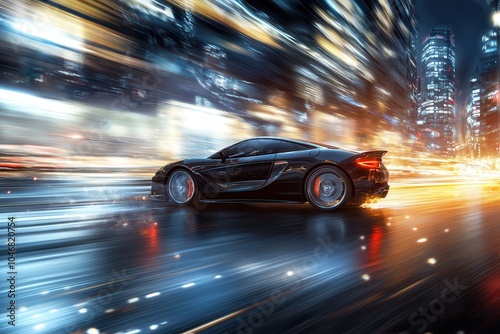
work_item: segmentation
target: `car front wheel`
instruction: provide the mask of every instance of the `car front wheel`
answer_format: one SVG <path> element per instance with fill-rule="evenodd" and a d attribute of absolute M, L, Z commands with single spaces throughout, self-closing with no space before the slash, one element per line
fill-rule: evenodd
<path fill-rule="evenodd" d="M 180 169 L 173 172 L 168 179 L 167 188 L 168 198 L 177 204 L 187 204 L 189 205 L 193 203 L 197 197 L 198 192 L 196 183 L 192 175 L 189 171 Z"/>
<path fill-rule="evenodd" d="M 345 172 L 334 166 L 330 166 L 328 167 L 320 167 L 312 171 L 310 175 L 307 178 L 305 185 L 305 196 L 309 203 L 315 208 L 328 211 L 334 210 L 343 206 L 351 199 L 352 189 L 349 178 Z"/>

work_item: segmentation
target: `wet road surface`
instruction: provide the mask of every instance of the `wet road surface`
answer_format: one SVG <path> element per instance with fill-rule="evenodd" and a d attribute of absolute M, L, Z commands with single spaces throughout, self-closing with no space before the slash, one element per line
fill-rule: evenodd
<path fill-rule="evenodd" d="M 500 283 L 499 261 L 500 183 L 496 178 L 437 177 L 393 179 L 388 197 L 371 206 L 328 213 L 317 211 L 306 205 L 253 204 L 249 205 L 211 205 L 200 211 L 147 200 L 150 175 L 118 173 L 37 173 L 27 172 L 21 175 L 0 174 L 1 197 L 0 212 L 3 255 L 9 252 L 8 237 L 15 237 L 15 256 L 3 256 L 2 312 L 1 333 L 422 333 L 499 333 Z M 8 230 L 9 216 L 14 224 Z"/>

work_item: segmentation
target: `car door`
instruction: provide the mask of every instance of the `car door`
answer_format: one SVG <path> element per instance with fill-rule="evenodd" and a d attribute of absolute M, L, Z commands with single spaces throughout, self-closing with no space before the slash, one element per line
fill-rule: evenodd
<path fill-rule="evenodd" d="M 227 192 L 246 191 L 257 189 L 265 184 L 271 171 L 279 145 L 280 141 L 275 139 L 260 138 L 258 139 L 252 139 L 241 142 L 227 148 L 222 151 L 226 158 L 219 156 L 204 161 L 199 172 L 208 180 L 217 186 L 219 191 Z"/>

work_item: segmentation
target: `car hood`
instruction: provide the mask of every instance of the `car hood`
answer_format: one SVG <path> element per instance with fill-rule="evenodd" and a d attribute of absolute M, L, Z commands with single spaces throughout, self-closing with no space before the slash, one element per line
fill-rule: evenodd
<path fill-rule="evenodd" d="M 181 162 L 183 164 L 186 166 L 193 167 L 199 167 L 205 159 L 195 158 L 188 158 L 190 159 L 186 159 Z"/>

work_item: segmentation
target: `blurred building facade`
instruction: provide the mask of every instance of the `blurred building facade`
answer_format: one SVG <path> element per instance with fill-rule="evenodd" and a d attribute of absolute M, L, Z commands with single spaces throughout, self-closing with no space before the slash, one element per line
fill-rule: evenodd
<path fill-rule="evenodd" d="M 467 130 L 466 141 L 469 156 L 475 158 L 498 158 L 500 151 L 500 69 L 500 51 L 499 47 L 500 39 L 500 1 L 496 0 L 487 0 L 494 26 L 482 32 L 481 41 L 481 51 L 476 66 L 476 70 L 470 80 L 467 103 Z"/>
<path fill-rule="evenodd" d="M 10 56 L 8 71 L 31 72 L 35 75 L 22 75 L 16 84 L 39 90 L 46 89 L 48 97 L 59 91 L 80 102 L 95 103 L 114 110 L 140 111 L 156 117 L 163 103 L 172 101 L 225 111 L 256 127 L 265 127 L 265 134 L 283 134 L 346 144 L 356 147 L 373 146 L 384 147 L 391 146 L 411 147 L 417 140 L 417 26 L 414 0 L 377 0 L 247 1 L 221 1 L 175 0 L 163 1 L 135 0 L 131 1 L 101 0 L 102 12 L 85 2 L 69 0 L 62 6 L 55 2 L 37 2 L 36 6 L 14 7 L 5 5 L 0 36 L 15 53 L 28 55 L 24 64 Z M 40 23 L 25 15 L 26 11 L 46 18 Z M 32 34 L 41 23 L 49 35 Z M 61 33 L 65 38 L 57 43 L 53 37 Z M 47 44 L 54 50 L 46 54 Z M 7 75 L 2 81 L 12 81 Z M 79 27 L 77 35 L 73 27 Z"/>
<path fill-rule="evenodd" d="M 497 156 L 499 152 L 499 129 L 500 125 L 499 110 L 499 61 L 499 47 L 500 29 L 494 26 L 483 33 L 481 42 L 482 48 L 478 64 L 479 70 L 480 100 L 480 108 L 479 119 L 480 135 L 478 149 L 478 153 L 479 157 Z"/>
<path fill-rule="evenodd" d="M 421 96 L 419 112 L 419 131 L 423 145 L 429 151 L 438 154 L 448 156 L 453 156 L 455 148 L 455 117 L 456 113 L 455 96 L 455 50 L 454 37 L 450 28 L 444 26 L 431 29 L 430 33 L 424 41 L 421 59 L 422 70 L 420 88 Z"/>
<path fill-rule="evenodd" d="M 469 156 L 473 158 L 479 158 L 479 144 L 481 131 L 480 130 L 480 125 L 481 95 L 481 88 L 478 79 L 477 69 L 476 74 L 472 76 L 469 82 L 469 88 L 467 100 L 466 105 L 466 151 Z"/>
<path fill-rule="evenodd" d="M 204 87 L 212 87 L 204 93 L 202 87 L 197 89 L 198 102 L 216 106 L 233 105 L 235 110 L 244 109 L 247 117 L 263 125 L 270 124 L 273 130 L 304 122 L 303 134 L 319 131 L 313 119 L 329 119 L 322 114 L 339 118 L 331 121 L 334 125 L 344 118 L 346 125 L 354 126 L 354 141 L 358 144 L 382 145 L 399 143 L 411 147 L 417 140 L 416 122 L 418 117 L 417 78 L 417 26 L 414 0 L 384 0 L 372 1 L 316 0 L 307 2 L 293 0 L 269 2 L 254 1 L 201 4 L 197 1 L 171 1 L 174 19 L 191 51 L 209 45 L 225 55 L 220 65 L 199 69 L 197 76 L 219 78 L 221 83 L 236 82 L 229 87 L 244 87 L 243 83 L 251 83 L 239 91 L 200 83 Z M 328 140 L 344 135 L 326 127 L 323 134 L 312 134 Z M 227 103 L 229 95 L 233 101 L 237 95 L 248 95 L 241 103 Z M 256 88 L 248 94 L 248 86 Z M 393 133 L 400 136 L 395 142 Z M 184 20 L 188 12 L 190 20 Z"/>

